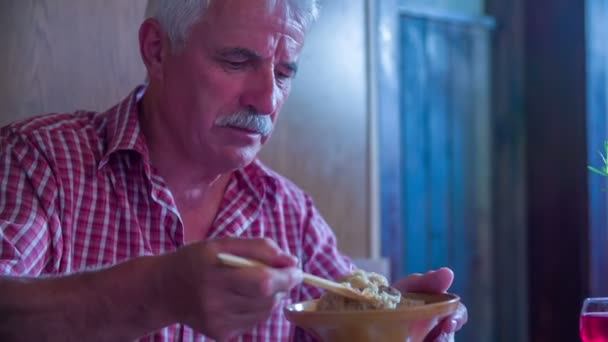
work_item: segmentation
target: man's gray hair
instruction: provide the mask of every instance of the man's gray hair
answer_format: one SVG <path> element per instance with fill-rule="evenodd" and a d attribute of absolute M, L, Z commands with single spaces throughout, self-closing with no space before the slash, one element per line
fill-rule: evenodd
<path fill-rule="evenodd" d="M 190 29 L 203 15 L 212 0 L 148 0 L 148 2 L 145 14 L 145 18 L 155 18 L 160 24 L 167 34 L 174 49 L 181 47 L 185 42 Z M 319 0 L 270 0 L 273 6 L 278 1 L 287 1 L 294 10 L 299 19 L 307 26 L 317 19 L 319 12 Z"/>

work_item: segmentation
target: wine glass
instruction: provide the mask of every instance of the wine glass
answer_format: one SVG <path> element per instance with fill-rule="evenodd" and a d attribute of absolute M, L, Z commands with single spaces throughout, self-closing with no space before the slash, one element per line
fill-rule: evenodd
<path fill-rule="evenodd" d="M 583 342 L 608 342 L 608 297 L 603 298 L 588 298 L 584 300 L 580 316 L 580 335 Z"/>

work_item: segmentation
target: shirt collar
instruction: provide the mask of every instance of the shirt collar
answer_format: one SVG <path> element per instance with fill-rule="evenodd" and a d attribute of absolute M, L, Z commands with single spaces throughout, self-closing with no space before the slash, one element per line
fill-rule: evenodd
<path fill-rule="evenodd" d="M 263 201 L 267 191 L 272 192 L 277 188 L 277 177 L 275 173 L 268 168 L 260 161 L 256 159 L 251 163 L 243 168 L 236 171 L 234 175 L 237 181 L 241 184 L 241 188 L 246 188 L 258 201 Z M 272 187 L 269 189 L 266 187 Z"/>
<path fill-rule="evenodd" d="M 100 115 L 106 116 L 107 123 L 106 130 L 106 140 L 108 143 L 103 157 L 98 165 L 98 169 L 103 167 L 108 163 L 110 156 L 120 151 L 132 151 L 136 152 L 142 156 L 149 172 L 149 154 L 145 138 L 141 130 L 139 119 L 139 101 L 145 91 L 146 87 L 142 85 L 134 89 L 128 96 L 115 106 Z"/>
<path fill-rule="evenodd" d="M 233 173 L 231 181 L 227 187 L 224 196 L 224 201 L 214 223 L 208 233 L 207 238 L 210 239 L 229 236 L 243 236 L 257 217 L 261 216 L 263 206 L 268 205 L 273 205 L 275 196 L 278 190 L 278 180 L 271 170 L 265 167 L 259 160 L 256 160 L 245 167 L 237 170 Z"/>

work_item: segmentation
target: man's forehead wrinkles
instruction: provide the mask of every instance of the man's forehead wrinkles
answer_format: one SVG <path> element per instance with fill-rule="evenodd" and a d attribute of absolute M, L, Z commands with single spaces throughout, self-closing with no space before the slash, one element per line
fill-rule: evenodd
<path fill-rule="evenodd" d="M 285 35 L 274 35 L 271 37 L 265 37 L 257 38 L 255 34 L 248 35 L 245 39 L 244 36 L 237 33 L 235 36 L 229 36 L 225 39 L 218 41 L 217 54 L 223 56 L 244 57 L 260 59 L 274 58 L 285 64 L 293 64 L 297 61 L 299 53 L 303 44 Z"/>
<path fill-rule="evenodd" d="M 220 50 L 220 54 L 225 56 L 244 57 L 259 59 L 261 59 L 262 55 L 254 50 L 248 49 L 250 48 L 240 47 L 230 47 L 228 48 L 224 48 Z"/>

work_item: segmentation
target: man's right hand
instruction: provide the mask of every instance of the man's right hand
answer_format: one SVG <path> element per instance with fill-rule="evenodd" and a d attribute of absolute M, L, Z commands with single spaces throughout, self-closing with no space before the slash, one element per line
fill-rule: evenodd
<path fill-rule="evenodd" d="M 65 276 L 59 275 L 50 277 L 24 278 L 0 275 L 0 341 L 20 341 L 43 340 L 56 341 L 107 340 L 132 340 L 177 322 L 188 324 L 197 331 L 217 340 L 225 340 L 238 334 L 268 318 L 281 293 L 287 292 L 301 281 L 302 275 L 294 258 L 285 254 L 270 240 L 254 239 L 225 239 L 188 245 L 173 253 L 163 255 L 134 258 L 106 269 L 83 272 Z M 226 252 L 257 260 L 274 267 L 270 269 L 236 268 L 221 265 L 216 257 L 218 252 Z"/>
<path fill-rule="evenodd" d="M 172 294 L 174 315 L 182 322 L 216 340 L 228 339 L 267 319 L 280 297 L 302 281 L 302 273 L 297 266 L 297 259 L 282 252 L 270 239 L 223 239 L 192 244 L 184 247 L 173 254 L 167 255 L 165 287 Z M 255 268 L 235 268 L 223 265 L 219 262 L 217 255 L 220 251 L 256 260 L 273 267 L 265 269 Z"/>

